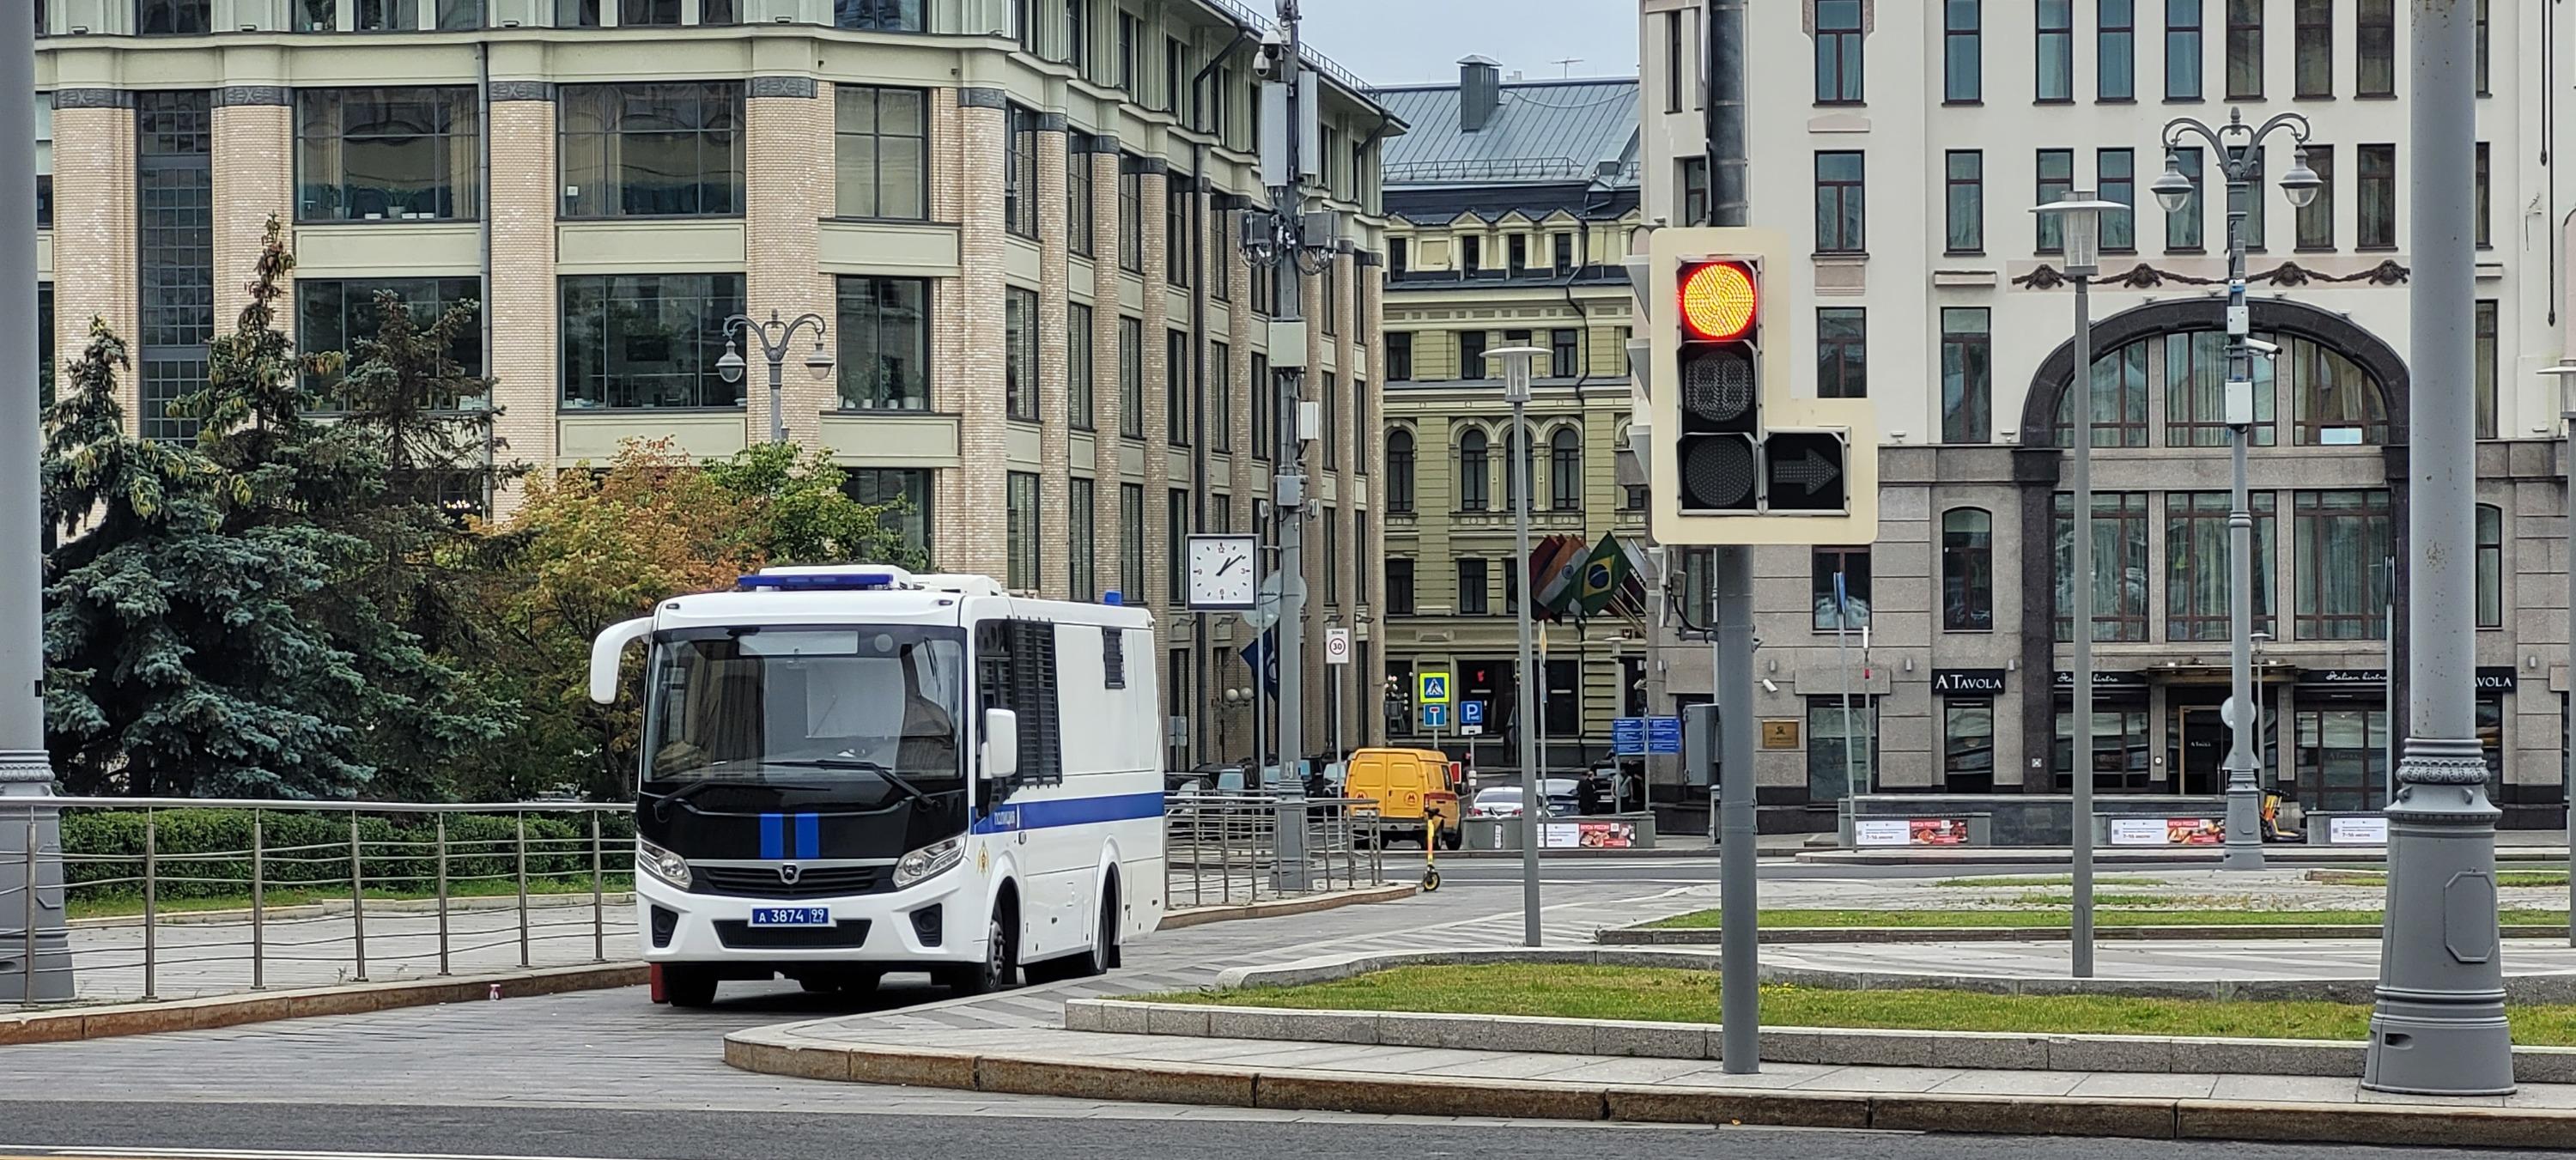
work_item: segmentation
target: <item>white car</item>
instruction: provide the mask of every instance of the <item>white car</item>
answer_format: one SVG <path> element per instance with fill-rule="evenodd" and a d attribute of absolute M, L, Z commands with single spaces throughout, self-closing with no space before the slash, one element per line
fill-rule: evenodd
<path fill-rule="evenodd" d="M 1518 818 L 1524 811 L 1523 791 L 1520 786 L 1492 786 L 1478 791 L 1470 803 L 1467 814 L 1468 818 Z M 1550 816 L 1569 817 L 1580 812 L 1575 779 L 1549 778 L 1544 782 Z"/>

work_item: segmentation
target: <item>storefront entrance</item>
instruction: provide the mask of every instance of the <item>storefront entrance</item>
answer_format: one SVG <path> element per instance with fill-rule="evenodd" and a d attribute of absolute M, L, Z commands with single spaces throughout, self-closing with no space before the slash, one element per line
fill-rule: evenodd
<path fill-rule="evenodd" d="M 2224 763 L 2232 744 L 2231 734 L 2218 706 L 2206 705 L 2177 706 L 2179 741 L 2174 747 L 2174 761 L 2179 771 L 2178 784 L 2167 788 L 2184 795 L 2211 795 L 2221 792 L 2225 783 Z"/>

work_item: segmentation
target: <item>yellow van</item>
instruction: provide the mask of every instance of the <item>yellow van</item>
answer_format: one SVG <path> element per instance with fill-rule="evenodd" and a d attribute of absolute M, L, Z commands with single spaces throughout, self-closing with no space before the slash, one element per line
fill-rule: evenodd
<path fill-rule="evenodd" d="M 1455 850 L 1462 844 L 1460 790 L 1464 779 L 1459 766 L 1438 751 L 1397 748 L 1362 748 L 1351 755 L 1342 792 L 1346 797 L 1376 801 L 1379 811 L 1378 840 L 1407 839 L 1427 846 L 1429 826 L 1436 820 L 1443 848 Z"/>

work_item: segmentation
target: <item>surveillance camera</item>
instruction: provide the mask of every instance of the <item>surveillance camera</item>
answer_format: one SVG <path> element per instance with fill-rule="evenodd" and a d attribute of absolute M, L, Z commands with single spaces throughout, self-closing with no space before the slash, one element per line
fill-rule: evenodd
<path fill-rule="evenodd" d="M 2277 359 L 2281 353 L 2281 348 L 2276 344 L 2256 339 L 2249 338 L 2245 340 L 2247 346 L 2254 354 L 2269 359 Z"/>
<path fill-rule="evenodd" d="M 1764 678 L 1761 683 L 1766 693 L 1776 693 L 1779 691 L 1775 682 L 1770 679 Z"/>

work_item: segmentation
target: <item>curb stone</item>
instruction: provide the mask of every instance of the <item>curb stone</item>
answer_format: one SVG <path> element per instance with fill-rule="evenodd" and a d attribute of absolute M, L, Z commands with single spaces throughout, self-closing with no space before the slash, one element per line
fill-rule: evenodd
<path fill-rule="evenodd" d="M 2152 1139 L 2209 1139 L 2315 1143 L 2436 1144 L 2451 1148 L 2562 1147 L 2576 1136 L 2576 1111 L 2167 1099 L 2104 1099 L 1742 1090 L 1678 1086 L 1598 1085 L 1547 1081 L 1237 1068 L 1160 1062 L 1128 1065 L 1099 1060 L 832 1044 L 776 1029 L 753 1029 L 726 1037 L 726 1063 L 763 1074 L 839 1077 L 835 1068 L 815 1066 L 809 1056 L 839 1054 L 848 1060 L 848 1080 L 965 1090 L 1267 1109 L 1573 1120 L 1835 1128 L 1991 1135 L 2049 1135 Z"/>
<path fill-rule="evenodd" d="M 1861 944 L 1890 943 L 2063 942 L 2071 938 L 2069 928 L 1932 927 L 1906 928 L 1765 927 L 1758 932 L 1759 941 L 1766 944 L 1852 943 Z M 2383 931 L 2381 926 L 2321 925 L 2233 926 L 2096 927 L 2098 941 L 2255 941 L 2297 939 L 2338 939 L 2377 940 Z M 1716 946 L 1721 942 L 1717 928 L 1670 928 L 1634 926 L 1599 930 L 1594 939 L 1604 947 Z M 2569 930 L 2565 925 L 2520 924 L 2501 927 L 2501 937 L 2566 939 Z"/>
<path fill-rule="evenodd" d="M 492 987 L 499 986 L 505 996 L 516 997 L 643 985 L 649 971 L 643 964 L 590 965 L 302 989 L 244 993 L 157 1002 L 90 1006 L 0 1015 L 0 1045 L 74 1041 L 173 1031 L 214 1029 L 275 1020 L 356 1014 L 400 1008 L 486 1000 Z"/>
<path fill-rule="evenodd" d="M 1175 930 L 1214 922 L 1290 916 L 1318 912 L 1352 905 L 1399 900 L 1417 895 L 1419 887 L 1413 884 L 1392 884 L 1360 890 L 1350 890 L 1298 898 L 1225 906 L 1205 906 L 1166 911 L 1156 930 Z"/>

